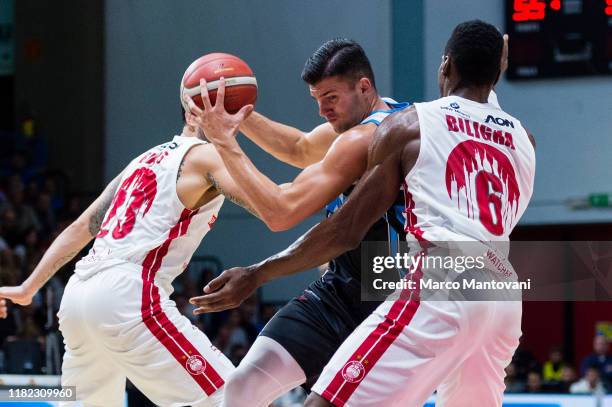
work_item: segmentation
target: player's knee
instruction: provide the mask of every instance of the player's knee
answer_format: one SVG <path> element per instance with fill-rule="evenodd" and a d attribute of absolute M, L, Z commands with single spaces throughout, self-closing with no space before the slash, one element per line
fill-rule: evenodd
<path fill-rule="evenodd" d="M 266 378 L 262 372 L 252 365 L 241 366 L 234 371 L 225 384 L 224 399 L 223 407 L 264 406 L 265 400 Z"/>
<path fill-rule="evenodd" d="M 304 407 L 333 407 L 333 404 L 332 404 L 328 401 L 316 393 L 312 391 L 305 402 Z"/>

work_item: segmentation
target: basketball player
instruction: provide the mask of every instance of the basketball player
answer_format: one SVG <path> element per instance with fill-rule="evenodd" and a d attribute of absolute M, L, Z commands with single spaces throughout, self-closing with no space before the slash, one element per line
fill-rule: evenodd
<path fill-rule="evenodd" d="M 290 184 L 277 185 L 258 170 L 240 148 L 235 138 L 236 132 L 228 131 L 225 119 L 230 117 L 221 104 L 211 105 L 206 91 L 201 92 L 205 109 L 199 109 L 191 100 L 187 100 L 196 120 L 205 132 L 217 136 L 213 141 L 233 179 L 242 189 L 256 212 L 275 230 L 283 230 L 291 227 L 327 206 L 328 214 L 336 211 L 366 168 L 368 146 L 377 127 L 386 116 L 407 106 L 379 96 L 370 62 L 361 46 L 352 40 L 334 39 L 323 44 L 306 62 L 302 75 L 319 107 L 319 114 L 328 121 L 308 133 L 272 121 L 257 113 L 251 114 L 240 127 L 245 134 L 277 158 L 304 169 Z M 301 296 L 292 300 L 278 312 L 266 326 L 226 385 L 224 406 L 232 407 L 251 406 L 267 406 L 280 395 L 301 384 L 312 385 L 329 359 L 343 341 L 378 304 L 360 301 L 360 271 L 361 251 L 357 249 L 339 256 L 329 264 L 329 271 L 320 279 L 310 284 Z M 367 239 L 387 241 L 389 233 L 404 235 L 401 219 L 393 220 L 396 230 L 381 217 L 368 231 Z M 403 210 L 403 198 L 398 188 L 396 197 Z M 235 307 L 245 298 L 237 295 Z M 388 216 L 398 218 L 392 209 Z"/>
<path fill-rule="evenodd" d="M 408 104 L 396 104 L 387 99 L 381 99 L 375 89 L 372 70 L 363 50 L 352 40 L 332 40 L 322 45 L 308 60 L 302 75 L 319 105 L 320 115 L 329 121 L 305 134 L 296 129 L 272 121 L 256 113 L 250 114 L 240 128 L 248 137 L 279 159 L 299 167 L 310 164 L 292 183 L 278 186 L 258 171 L 242 151 L 235 139 L 236 133 L 229 132 L 223 124 L 225 112 L 221 105 L 211 106 L 204 93 L 205 110 L 198 109 L 193 102 L 188 102 L 200 126 L 211 136 L 231 175 L 244 190 L 254 208 L 277 230 L 288 228 L 310 215 L 327 203 L 328 215 L 337 210 L 350 192 L 350 187 L 365 170 L 367 146 L 375 129 L 386 116 L 404 108 Z M 264 329 L 226 386 L 225 406 L 266 405 L 286 391 L 300 384 L 309 389 L 333 353 L 344 339 L 379 304 L 375 302 L 361 302 L 360 270 L 361 252 L 358 247 L 330 261 L 328 272 L 280 310 Z M 217 301 L 213 304 L 206 302 L 209 310 L 216 311 L 237 306 L 262 282 L 248 276 L 226 275 L 207 288 L 212 291 L 226 283 L 222 291 L 214 297 Z M 399 240 L 405 236 L 402 223 L 403 195 L 399 195 L 388 213 L 371 227 L 364 240 L 376 241 Z"/>
<path fill-rule="evenodd" d="M 431 245 L 437 241 L 474 241 L 487 250 L 493 241 L 505 241 L 525 210 L 532 194 L 535 166 L 533 139 L 517 120 L 486 100 L 500 73 L 500 58 L 504 44 L 501 34 L 492 26 L 480 21 L 470 21 L 457 26 L 449 39 L 439 71 L 441 99 L 406 109 L 387 118 L 377 130 L 368 155 L 368 169 L 350 197 L 334 216 L 316 226 L 286 250 L 256 265 L 226 271 L 212 285 L 248 280 L 257 284 L 313 267 L 359 245 L 368 230 L 395 201 L 398 189 L 402 186 L 406 195 L 406 240 Z M 421 406 L 437 387 L 440 406 L 502 406 L 504 368 L 510 361 L 520 336 L 521 302 L 422 301 L 411 292 L 403 292 L 397 301 L 384 301 L 343 343 L 324 369 L 307 402 L 308 406 L 386 406 Z M 222 290 L 197 299 L 202 311 L 220 308 L 219 303 L 227 300 Z M 495 123 L 484 124 L 489 115 L 510 121 L 515 127 L 503 127 Z M 477 201 L 476 213 L 467 209 L 466 199 Z M 464 178 L 472 185 L 484 183 L 482 188 L 465 189 Z M 497 274 L 492 267 L 487 273 Z"/>
<path fill-rule="evenodd" d="M 215 149 L 193 123 L 187 121 L 181 135 L 138 156 L 106 188 L 81 216 L 57 237 L 27 280 L 19 287 L 0 287 L 0 297 L 25 306 L 48 279 L 95 237 L 91 251 L 77 263 L 74 274 L 66 286 L 58 315 L 66 349 L 62 370 L 62 386 L 76 386 L 77 398 L 87 406 L 124 406 L 126 377 L 155 404 L 163 406 L 218 406 L 222 397 L 224 383 L 234 368 L 230 361 L 212 345 L 208 338 L 183 316 L 169 297 L 172 292 L 171 282 L 184 270 L 203 237 L 213 226 L 225 196 L 248 208 L 238 188 L 232 181 Z M 252 108 L 249 104 L 233 117 L 236 128 Z M 7 314 L 3 300 L 0 313 Z M 218 95 L 223 100 L 223 89 Z"/>

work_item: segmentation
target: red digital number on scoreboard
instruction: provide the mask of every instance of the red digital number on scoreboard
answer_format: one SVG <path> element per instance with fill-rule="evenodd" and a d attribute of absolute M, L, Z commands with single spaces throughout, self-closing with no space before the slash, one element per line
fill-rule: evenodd
<path fill-rule="evenodd" d="M 612 16 L 612 0 L 606 0 L 606 3 L 605 14 L 609 16 Z"/>
<path fill-rule="evenodd" d="M 561 10 L 561 0 L 554 0 L 550 2 L 550 6 L 552 10 L 558 11 Z"/>
<path fill-rule="evenodd" d="M 546 2 L 542 0 L 514 0 L 514 12 L 512 16 L 513 21 L 521 22 L 528 21 L 537 21 L 545 19 L 546 6 Z"/>

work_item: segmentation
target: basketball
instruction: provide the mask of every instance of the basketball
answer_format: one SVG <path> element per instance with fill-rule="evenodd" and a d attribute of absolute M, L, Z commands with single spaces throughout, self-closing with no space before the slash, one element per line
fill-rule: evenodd
<path fill-rule="evenodd" d="M 181 101 L 187 111 L 183 97 L 185 95 L 191 96 L 196 104 L 201 108 L 203 107 L 200 90 L 200 79 L 206 79 L 211 104 L 215 105 L 218 86 L 221 77 L 225 78 L 226 87 L 224 104 L 226 110 L 230 113 L 235 113 L 246 105 L 255 103 L 257 96 L 257 81 L 251 69 L 246 62 L 233 55 L 224 53 L 211 53 L 198 58 L 188 67 L 183 76 L 180 88 Z"/>

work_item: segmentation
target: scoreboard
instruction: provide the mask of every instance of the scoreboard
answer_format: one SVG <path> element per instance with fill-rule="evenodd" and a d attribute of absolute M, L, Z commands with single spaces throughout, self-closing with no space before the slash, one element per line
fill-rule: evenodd
<path fill-rule="evenodd" d="M 508 79 L 523 79 L 612 74 L 612 0 L 506 0 L 506 32 L 510 35 Z"/>

